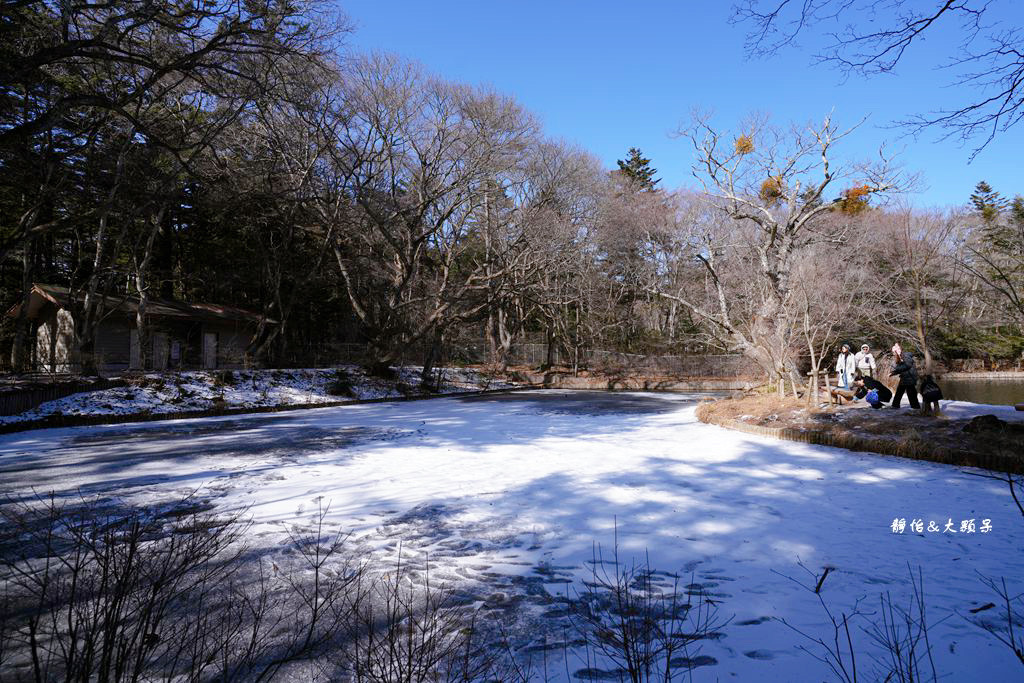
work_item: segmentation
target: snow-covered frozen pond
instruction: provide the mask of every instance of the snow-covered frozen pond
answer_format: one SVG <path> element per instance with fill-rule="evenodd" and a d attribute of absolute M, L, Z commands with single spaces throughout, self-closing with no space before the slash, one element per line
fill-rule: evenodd
<path fill-rule="evenodd" d="M 400 544 L 407 558 L 428 556 L 438 579 L 458 582 L 467 596 L 514 603 L 540 644 L 557 633 L 544 631 L 549 595 L 564 594 L 571 582 L 587 579 L 595 544 L 611 547 L 616 527 L 623 559 L 649 557 L 650 565 L 701 584 L 730 623 L 701 647 L 708 664 L 694 671 L 694 680 L 819 681 L 830 677 L 826 667 L 798 649 L 812 644 L 778 619 L 829 640 L 832 633 L 815 595 L 796 583 L 814 583 L 798 562 L 814 572 L 833 566 L 821 594 L 837 614 L 862 597 L 865 610 L 877 610 L 880 594 L 889 591 L 896 604 L 909 605 L 908 567 L 922 568 L 936 667 L 951 680 L 1016 680 L 1024 670 L 1011 652 L 970 621 L 997 611 L 969 613 L 994 599 L 978 576 L 1004 577 L 1018 592 L 1024 588 L 1024 523 L 1005 486 L 949 466 L 765 439 L 702 424 L 694 418 L 695 397 L 675 394 L 538 391 L 479 397 L 349 406 L 281 414 L 25 432 L 0 437 L 0 494 L 11 501 L 53 491 L 65 496 L 112 496 L 128 504 L 196 492 L 224 509 L 250 508 L 254 544 L 281 545 L 286 524 L 307 524 L 321 503 L 330 503 L 329 522 L 353 533 L 348 543 L 363 557 L 393 560 Z M 935 522 L 940 531 L 914 533 L 912 521 Z M 961 521 L 974 520 L 975 532 L 960 532 Z M 906 521 L 904 533 L 893 532 L 894 518 Z M 856 632 L 853 636 L 869 651 L 869 636 Z"/>

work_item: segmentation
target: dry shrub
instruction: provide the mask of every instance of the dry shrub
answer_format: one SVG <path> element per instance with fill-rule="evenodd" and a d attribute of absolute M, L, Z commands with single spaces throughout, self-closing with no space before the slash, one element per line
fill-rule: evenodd
<path fill-rule="evenodd" d="M 734 420 L 747 415 L 756 417 L 750 424 L 772 424 L 776 426 L 788 425 L 798 413 L 803 413 L 807 408 L 806 403 L 791 396 L 781 396 L 776 393 L 770 394 L 758 394 L 722 399 L 703 403 L 698 406 L 696 416 L 703 422 L 713 422 L 720 420 Z"/>
<path fill-rule="evenodd" d="M 327 566 L 341 546 L 324 536 L 321 522 L 309 537 L 293 537 L 302 571 L 283 571 L 249 555 L 241 539 L 247 527 L 240 514 L 225 518 L 186 498 L 170 506 L 128 509 L 99 501 L 81 500 L 72 505 L 54 499 L 8 504 L 0 510 L 0 614 L 0 680 L 223 681 L 270 680 L 287 665 L 319 654 L 338 632 L 336 604 L 359 573 Z"/>
<path fill-rule="evenodd" d="M 591 561 L 592 573 L 585 592 L 578 595 L 574 611 L 573 627 L 583 639 L 586 668 L 575 673 L 575 677 L 590 680 L 626 680 L 636 683 L 668 683 L 688 676 L 692 680 L 694 668 L 715 662 L 714 658 L 698 655 L 702 641 L 722 636 L 719 630 L 729 622 L 718 617 L 717 609 L 698 583 L 681 584 L 681 575 L 655 570 L 645 561 L 628 565 L 620 559 L 617 540 L 611 557 L 604 558 L 598 546 Z M 608 663 L 615 667 L 611 672 L 604 668 Z"/>
<path fill-rule="evenodd" d="M 344 368 L 337 368 L 333 377 L 326 385 L 325 389 L 327 394 L 333 396 L 353 398 L 357 395 L 350 374 Z"/>
<path fill-rule="evenodd" d="M 123 379 L 126 387 L 130 389 L 137 389 L 152 388 L 158 390 L 163 389 L 166 383 L 163 378 L 151 376 L 144 374 L 128 374 Z"/>
<path fill-rule="evenodd" d="M 929 439 L 920 430 L 914 429 L 904 429 L 899 434 L 895 441 L 897 454 L 907 457 L 913 458 L 928 454 L 932 449 L 932 445 Z"/>
<path fill-rule="evenodd" d="M 759 196 L 766 204 L 773 205 L 777 203 L 782 197 L 784 189 L 783 179 L 779 176 L 770 176 L 762 182 L 759 191 Z"/>
<path fill-rule="evenodd" d="M 842 191 L 840 199 L 837 206 L 839 211 L 849 215 L 856 215 L 865 211 L 869 206 L 869 199 L 872 191 L 869 186 L 863 184 L 855 185 Z"/>
<path fill-rule="evenodd" d="M 212 372 L 212 383 L 214 387 L 232 387 L 236 385 L 239 380 L 234 371 L 228 369 Z"/>
<path fill-rule="evenodd" d="M 755 148 L 753 141 L 750 136 L 746 134 L 742 134 L 736 138 L 734 145 L 736 154 L 742 156 L 752 153 Z"/>
<path fill-rule="evenodd" d="M 875 664 L 870 680 L 898 683 L 920 683 L 940 680 L 933 659 L 933 650 L 928 636 L 929 628 L 942 621 L 931 623 L 926 614 L 923 574 L 919 567 L 916 575 L 908 566 L 912 590 L 904 606 L 888 592 L 880 594 L 878 611 L 868 612 L 861 609 L 860 597 L 849 611 L 835 615 L 822 594 L 823 583 L 833 567 L 824 567 L 824 574 L 818 575 L 798 563 L 813 579 L 810 585 L 778 572 L 772 571 L 791 580 L 815 595 L 830 625 L 825 635 L 806 631 L 780 618 L 782 623 L 807 640 L 808 645 L 800 645 L 796 648 L 829 667 L 835 680 L 845 683 L 856 683 L 867 679 L 864 674 L 864 659 L 869 658 Z M 863 647 L 858 640 L 858 632 L 868 636 L 874 647 Z M 858 675 L 858 661 L 861 671 Z"/>
<path fill-rule="evenodd" d="M 248 526 L 240 514 L 224 518 L 199 501 L 184 499 L 169 505 L 133 509 L 94 500 L 66 504 L 54 499 L 4 505 L 0 513 L 0 681 L 98 680 L 121 681 L 270 681 L 296 667 L 319 668 L 326 679 L 362 682 L 529 681 L 532 675 L 516 663 L 510 649 L 483 639 L 475 607 L 453 601 L 449 587 L 432 585 L 428 571 L 412 571 L 402 567 L 375 577 L 342 556 L 344 538 L 324 532 L 325 508 L 309 528 L 289 531 L 289 553 L 271 560 L 252 553 L 242 541 Z"/>
<path fill-rule="evenodd" d="M 429 567 L 421 571 L 403 566 L 401 556 L 395 569 L 369 580 L 365 577 L 344 599 L 346 646 L 333 651 L 322 667 L 327 679 L 343 678 L 358 683 L 421 683 L 487 681 L 527 682 L 531 677 L 518 668 L 509 649 L 488 641 L 486 637 L 492 630 L 481 625 L 476 607 L 458 603 L 450 584 L 432 584 Z"/>

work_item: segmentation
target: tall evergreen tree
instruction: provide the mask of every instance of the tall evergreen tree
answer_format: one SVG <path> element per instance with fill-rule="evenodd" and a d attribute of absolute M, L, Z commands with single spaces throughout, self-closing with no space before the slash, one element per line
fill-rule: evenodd
<path fill-rule="evenodd" d="M 653 178 L 658 170 L 650 166 L 651 160 L 644 157 L 639 148 L 629 148 L 629 156 L 627 160 L 617 160 L 620 172 L 642 191 L 654 191 L 660 180 Z"/>
<path fill-rule="evenodd" d="M 992 224 L 998 219 L 1001 212 L 1006 208 L 1007 204 L 1006 200 L 985 181 L 981 180 L 975 187 L 975 191 L 970 197 L 970 201 L 975 210 L 987 224 Z"/>

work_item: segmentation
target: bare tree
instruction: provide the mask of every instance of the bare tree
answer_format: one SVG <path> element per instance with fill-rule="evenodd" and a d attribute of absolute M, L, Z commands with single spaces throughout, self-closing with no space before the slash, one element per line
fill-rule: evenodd
<path fill-rule="evenodd" d="M 965 140 L 982 138 L 972 157 L 996 137 L 1024 119 L 1024 53 L 1020 48 L 1022 28 L 1017 3 L 986 0 L 931 0 L 923 3 L 906 0 L 743 0 L 734 8 L 733 21 L 750 27 L 745 46 L 751 55 L 768 56 L 796 43 L 800 37 L 818 30 L 825 35 L 825 43 L 815 60 L 838 67 L 845 74 L 871 75 L 892 73 L 914 45 L 933 35 L 937 27 L 955 24 L 959 42 L 951 47 L 945 67 L 952 73 L 951 85 L 975 94 L 973 98 L 955 102 L 950 108 L 926 114 L 915 115 L 902 123 L 914 131 L 934 127 Z M 1003 10 L 1010 24 L 997 15 Z"/>
<path fill-rule="evenodd" d="M 581 151 L 561 143 L 538 141 L 530 150 L 524 166 L 523 182 L 517 185 L 517 193 L 504 199 L 504 209 L 496 212 L 485 204 L 488 229 L 485 233 L 485 265 L 488 275 L 488 305 L 485 332 L 494 364 L 499 370 L 506 367 L 513 345 L 524 333 L 528 325 L 535 323 L 555 306 L 545 285 L 571 269 L 581 227 L 589 217 L 601 173 L 596 160 Z"/>
<path fill-rule="evenodd" d="M 866 243 L 864 267 L 872 274 L 865 283 L 864 300 L 871 302 L 863 311 L 863 316 L 877 333 L 898 339 L 911 339 L 924 356 L 924 372 L 931 372 L 934 355 L 934 331 L 957 315 L 969 291 L 965 283 L 965 272 L 954 256 L 962 223 L 957 213 L 919 212 L 907 209 L 893 212 L 876 212 L 865 218 L 872 237 Z"/>
<path fill-rule="evenodd" d="M 794 309 L 794 318 L 799 320 L 800 333 L 810 370 L 807 399 L 816 405 L 818 398 L 818 374 L 830 371 L 828 352 L 838 343 L 841 332 L 849 328 L 852 320 L 861 318 L 863 300 L 861 296 L 866 273 L 856 255 L 856 250 L 849 245 L 818 244 L 811 247 L 808 254 L 797 265 L 794 279 L 795 283 L 791 304 Z"/>
<path fill-rule="evenodd" d="M 687 293 L 670 293 L 652 286 L 651 290 L 688 308 L 729 349 L 741 352 L 759 365 L 772 382 L 788 377 L 795 386 L 797 365 L 795 350 L 801 327 L 792 305 L 795 267 L 813 244 L 842 244 L 849 228 L 849 216 L 861 210 L 870 196 L 896 189 L 900 176 L 886 159 L 844 170 L 833 167 L 829 159 L 835 144 L 847 134 L 826 118 L 820 126 L 782 131 L 755 120 L 740 135 L 728 136 L 715 129 L 706 117 L 698 117 L 693 127 L 684 133 L 696 150 L 694 174 L 712 199 L 712 207 L 728 221 L 703 221 L 685 227 L 684 241 L 691 245 L 690 255 L 706 272 L 707 296 L 699 298 Z M 842 192 L 827 196 L 834 184 L 851 175 L 856 180 Z"/>
<path fill-rule="evenodd" d="M 383 369 L 399 357 L 404 348 L 432 337 L 438 341 L 448 325 L 477 316 L 486 309 L 486 283 L 501 274 L 471 254 L 481 212 L 486 212 L 516 179 L 523 156 L 536 135 L 536 123 L 511 99 L 486 91 L 443 82 L 396 58 L 377 55 L 352 64 L 347 88 L 347 117 L 333 163 L 342 169 L 332 177 L 347 181 L 347 188 L 333 188 L 330 195 L 340 199 L 322 211 L 324 221 L 341 221 L 343 229 L 337 231 L 333 251 L 351 305 L 367 332 L 377 368 Z"/>

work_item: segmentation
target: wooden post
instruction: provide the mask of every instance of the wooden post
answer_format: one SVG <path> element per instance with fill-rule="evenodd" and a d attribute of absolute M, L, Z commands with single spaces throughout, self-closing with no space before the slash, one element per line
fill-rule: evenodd
<path fill-rule="evenodd" d="M 822 372 L 819 370 L 812 370 L 807 373 L 809 377 L 809 387 L 808 396 L 812 406 L 818 406 L 818 375 Z"/>

